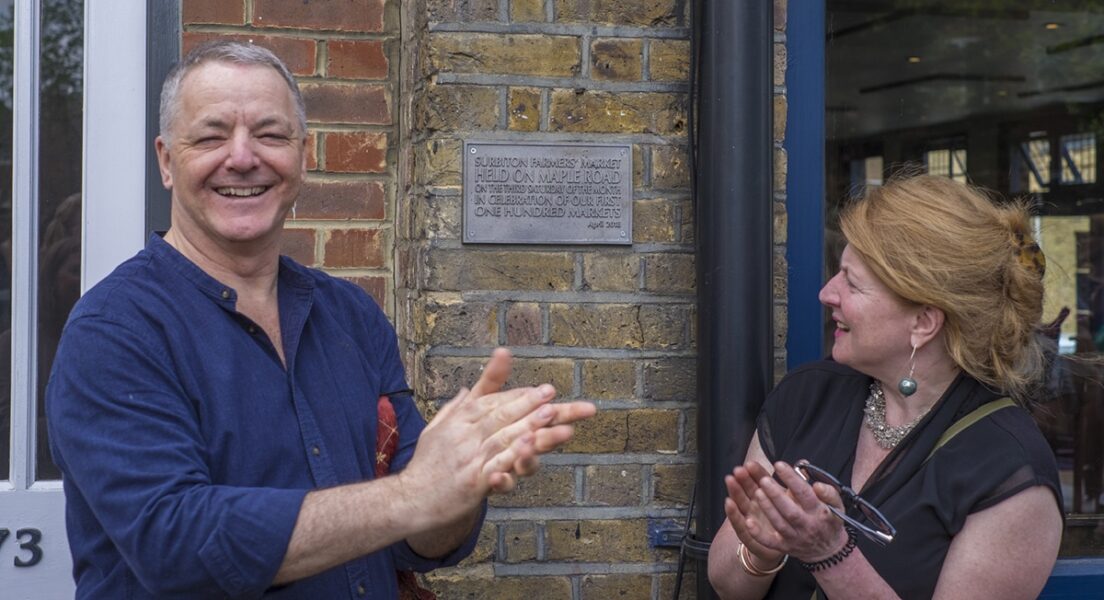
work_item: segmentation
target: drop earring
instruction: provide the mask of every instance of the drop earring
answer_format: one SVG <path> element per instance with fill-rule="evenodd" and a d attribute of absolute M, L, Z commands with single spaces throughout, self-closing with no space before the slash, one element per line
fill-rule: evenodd
<path fill-rule="evenodd" d="M 908 376 L 901 379 L 898 384 L 898 390 L 903 396 L 907 397 L 912 395 L 917 391 L 918 385 L 916 381 L 913 377 L 915 366 L 915 362 L 914 360 L 917 347 L 913 346 L 909 361 L 909 372 Z"/>

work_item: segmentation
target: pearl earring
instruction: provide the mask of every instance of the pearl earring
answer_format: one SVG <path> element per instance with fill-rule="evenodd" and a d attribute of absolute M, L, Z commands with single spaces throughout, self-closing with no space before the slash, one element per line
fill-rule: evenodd
<path fill-rule="evenodd" d="M 909 361 L 910 364 L 908 376 L 901 379 L 898 384 L 898 390 L 903 396 L 907 397 L 912 395 L 917 391 L 918 385 L 916 381 L 913 377 L 915 366 L 914 359 L 917 347 L 913 346 Z"/>

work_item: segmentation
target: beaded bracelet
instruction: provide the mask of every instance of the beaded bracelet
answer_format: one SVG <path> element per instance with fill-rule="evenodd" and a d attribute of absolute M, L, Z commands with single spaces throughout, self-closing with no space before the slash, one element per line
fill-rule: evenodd
<path fill-rule="evenodd" d="M 852 553 L 856 546 L 855 535 L 851 527 L 845 525 L 845 531 L 847 535 L 847 540 L 844 546 L 838 551 L 832 555 L 824 559 L 810 563 L 799 561 L 802 567 L 811 572 L 815 572 L 832 567 L 841 562 Z"/>
<path fill-rule="evenodd" d="M 776 566 L 767 570 L 763 570 L 755 566 L 751 560 L 746 545 L 740 543 L 737 550 L 738 557 L 745 572 L 754 577 L 762 577 L 774 574 L 781 570 L 785 565 L 789 557 L 788 555 L 783 555 L 781 562 Z"/>

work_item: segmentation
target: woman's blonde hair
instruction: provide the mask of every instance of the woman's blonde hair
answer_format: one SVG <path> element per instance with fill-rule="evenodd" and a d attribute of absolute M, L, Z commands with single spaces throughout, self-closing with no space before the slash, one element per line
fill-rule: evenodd
<path fill-rule="evenodd" d="M 1044 257 L 1032 237 L 1029 212 L 1024 202 L 997 203 L 983 190 L 939 176 L 914 175 L 890 179 L 884 186 L 868 188 L 864 195 L 851 203 L 841 214 L 841 229 L 848 242 L 880 280 L 895 293 L 912 302 L 934 306 L 943 311 L 946 349 L 956 364 L 974 378 L 1025 403 L 1044 374 L 1044 352 L 1035 331 L 1042 317 Z"/>

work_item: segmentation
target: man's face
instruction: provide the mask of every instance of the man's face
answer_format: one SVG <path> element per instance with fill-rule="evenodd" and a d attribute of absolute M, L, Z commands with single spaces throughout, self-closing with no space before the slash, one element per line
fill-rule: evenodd
<path fill-rule="evenodd" d="M 278 72 L 267 66 L 212 62 L 197 67 L 182 80 L 178 94 L 179 109 L 170 130 L 171 144 L 158 137 L 156 147 L 164 186 L 172 191 L 172 228 L 195 245 L 264 245 L 277 243 L 284 219 L 296 199 L 306 168 L 303 133 L 299 128 L 293 96 Z"/>

